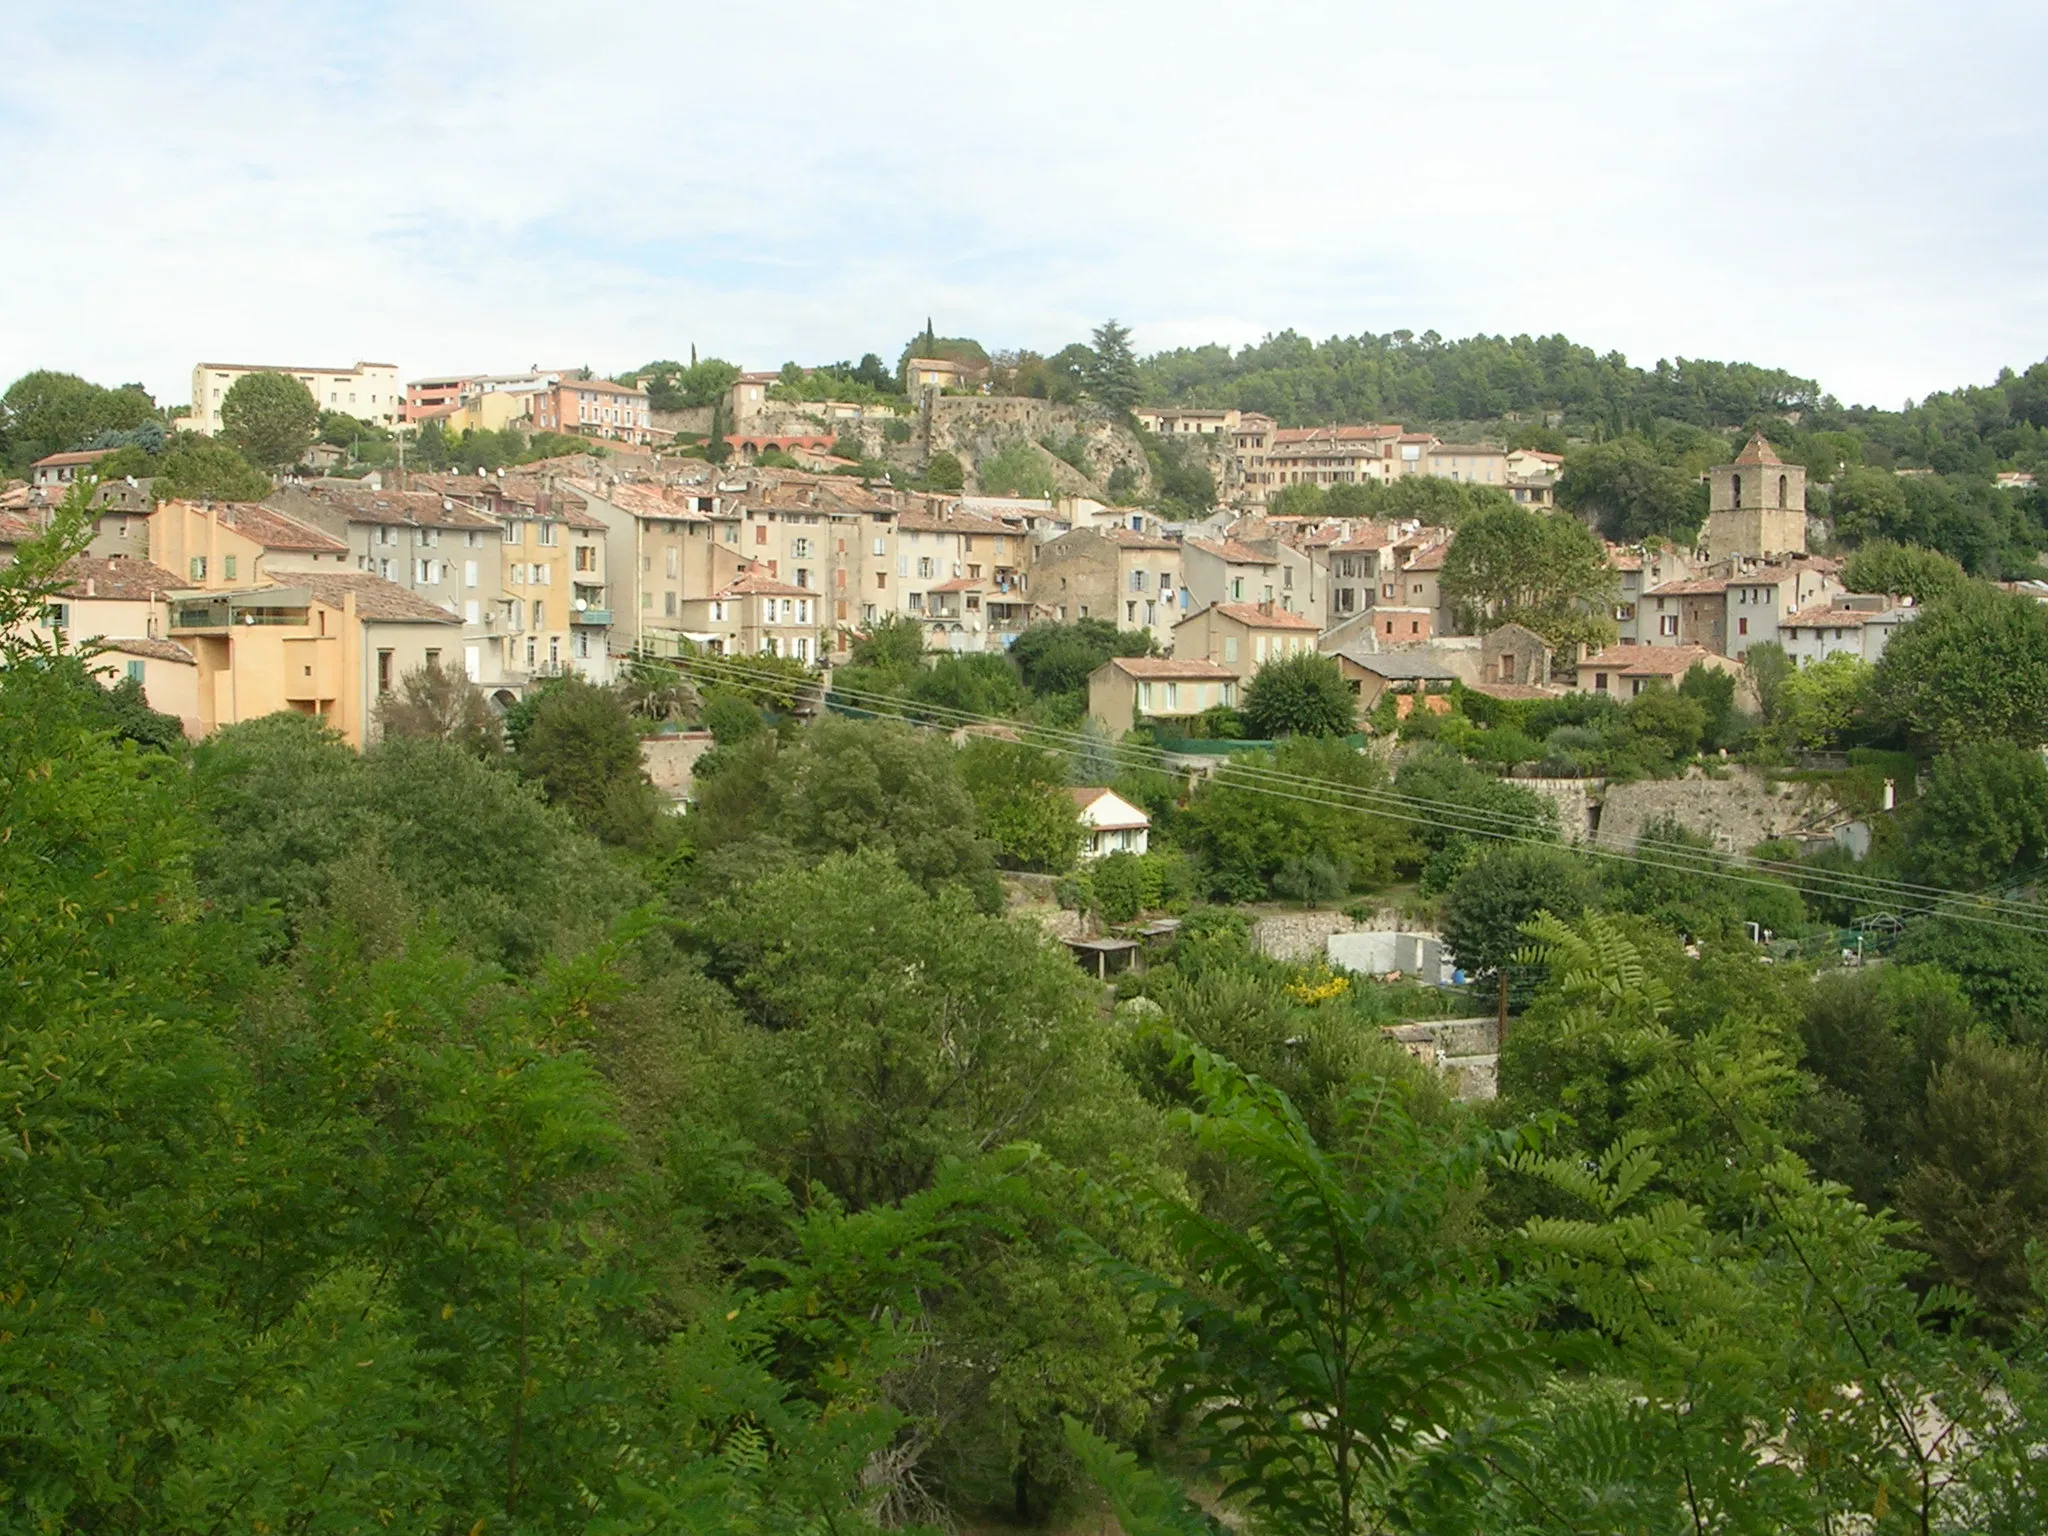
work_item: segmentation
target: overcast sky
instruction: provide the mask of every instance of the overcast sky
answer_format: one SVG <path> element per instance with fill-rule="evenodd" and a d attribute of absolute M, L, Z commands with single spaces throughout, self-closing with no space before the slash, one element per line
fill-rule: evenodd
<path fill-rule="evenodd" d="M 926 320 L 994 347 L 1057 348 L 1108 314 L 1132 324 L 1141 350 L 1280 331 L 1555 332 L 1647 365 L 1661 355 L 1745 359 L 1815 377 L 1843 399 L 1893 405 L 2048 355 L 2048 5 L 1566 0 L 1546 4 L 938 3 L 344 5 L 97 4 L 9 8 L 0 117 L 0 383 L 34 366 L 144 383 L 165 403 L 184 401 L 196 360 L 307 364 L 394 360 L 405 374 L 587 364 L 605 373 L 697 348 L 756 368 L 896 351 Z"/>

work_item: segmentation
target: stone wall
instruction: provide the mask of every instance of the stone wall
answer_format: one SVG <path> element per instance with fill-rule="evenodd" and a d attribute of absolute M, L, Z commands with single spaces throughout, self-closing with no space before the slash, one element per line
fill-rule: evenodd
<path fill-rule="evenodd" d="M 1845 813 L 1821 785 L 1769 782 L 1761 771 L 1738 765 L 1711 779 L 1698 767 L 1676 780 L 1649 780 L 1607 787 L 1602 794 L 1598 838 L 1602 845 L 1624 847 L 1633 844 L 1644 826 L 1668 815 L 1689 830 L 1711 837 L 1722 848 L 1740 853 L 1765 840 L 1798 834 L 1826 832 L 1845 819 Z"/>
<path fill-rule="evenodd" d="M 673 735 L 644 738 L 641 745 L 642 763 L 657 790 L 670 801 L 680 803 L 690 796 L 694 764 L 714 745 L 710 732 L 689 731 Z"/>
<path fill-rule="evenodd" d="M 1294 962 L 1306 962 L 1324 958 L 1331 935 L 1357 932 L 1359 927 L 1355 920 L 1341 912 L 1311 910 L 1267 915 L 1254 922 L 1251 929 L 1251 939 L 1255 949 L 1274 958 Z"/>
<path fill-rule="evenodd" d="M 1679 779 L 1640 781 L 1616 785 L 1597 779 L 1514 778 L 1513 782 L 1543 795 L 1558 807 L 1560 831 L 1567 841 L 1593 841 L 1608 847 L 1631 847 L 1644 826 L 1669 816 L 1684 828 L 1711 838 L 1725 850 L 1741 852 L 1772 838 L 1829 832 L 1847 816 L 1822 785 L 1770 783 L 1759 769 L 1729 765 L 1711 777 L 1698 766 Z"/>

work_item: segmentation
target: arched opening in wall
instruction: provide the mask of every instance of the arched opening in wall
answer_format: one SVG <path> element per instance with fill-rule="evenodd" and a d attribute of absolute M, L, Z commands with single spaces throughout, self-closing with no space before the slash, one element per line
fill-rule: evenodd
<path fill-rule="evenodd" d="M 1785 508 L 1788 504 L 1788 475 L 1781 474 L 1778 480 L 1778 487 L 1777 504 L 1779 508 Z"/>
<path fill-rule="evenodd" d="M 1732 506 L 1739 509 L 1742 504 L 1742 477 L 1738 474 L 1731 476 L 1732 490 Z"/>

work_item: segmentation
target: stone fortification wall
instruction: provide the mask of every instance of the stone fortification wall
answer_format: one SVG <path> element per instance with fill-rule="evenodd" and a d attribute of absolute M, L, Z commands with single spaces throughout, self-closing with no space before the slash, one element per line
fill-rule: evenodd
<path fill-rule="evenodd" d="M 1714 839 L 1719 846 L 1738 853 L 1769 839 L 1829 832 L 1848 815 L 1820 785 L 1769 782 L 1759 769 L 1732 765 L 1711 776 L 1697 766 L 1678 779 L 1609 784 L 1599 779 L 1516 778 L 1513 782 L 1544 795 L 1558 807 L 1561 833 L 1567 841 L 1594 841 L 1611 848 L 1632 846 L 1645 826 L 1669 817 L 1686 829 Z"/>
<path fill-rule="evenodd" d="M 1734 766 L 1711 778 L 1697 767 L 1676 780 L 1649 780 L 1607 787 L 1603 793 L 1598 838 L 1603 845 L 1626 846 L 1634 842 L 1644 826 L 1669 816 L 1688 829 L 1712 837 L 1724 848 L 1742 852 L 1767 839 L 1829 831 L 1847 816 L 1822 785 L 1788 783 L 1772 785 L 1758 769 Z"/>

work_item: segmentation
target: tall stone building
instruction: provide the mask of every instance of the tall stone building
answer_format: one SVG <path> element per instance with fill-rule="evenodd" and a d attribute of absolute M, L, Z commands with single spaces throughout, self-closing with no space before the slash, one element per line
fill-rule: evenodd
<path fill-rule="evenodd" d="M 1737 556 L 1761 558 L 1806 552 L 1805 467 L 1783 462 L 1762 434 L 1756 433 L 1732 464 L 1710 468 L 1710 511 L 1701 539 L 1709 563 Z"/>

